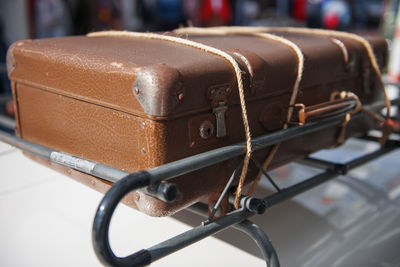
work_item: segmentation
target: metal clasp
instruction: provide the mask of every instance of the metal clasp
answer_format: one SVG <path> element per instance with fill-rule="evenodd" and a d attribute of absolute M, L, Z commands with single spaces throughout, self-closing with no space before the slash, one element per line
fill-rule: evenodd
<path fill-rule="evenodd" d="M 287 122 L 291 125 L 297 126 L 301 126 L 305 124 L 306 122 L 307 116 L 306 111 L 306 107 L 305 105 L 301 103 L 296 103 L 298 104 L 290 105 L 289 107 L 296 110 L 293 110 L 294 118 L 298 120 L 295 122 L 291 121 Z"/>
<path fill-rule="evenodd" d="M 226 136 L 226 128 L 225 113 L 228 108 L 228 107 L 225 102 L 219 102 L 219 106 L 213 108 L 213 113 L 215 114 L 216 118 L 216 137 L 222 137 Z"/>

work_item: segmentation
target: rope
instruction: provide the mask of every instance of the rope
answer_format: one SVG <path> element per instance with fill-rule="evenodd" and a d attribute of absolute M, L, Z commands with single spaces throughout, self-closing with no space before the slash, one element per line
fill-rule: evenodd
<path fill-rule="evenodd" d="M 337 142 L 339 145 L 344 143 L 345 139 L 345 137 L 346 127 L 351 118 L 351 117 L 350 113 L 346 113 L 345 116 L 344 120 L 340 126 L 340 129 L 339 134 L 337 140 Z"/>
<path fill-rule="evenodd" d="M 294 43 L 285 38 L 271 34 L 255 31 L 250 31 L 246 30 L 250 27 L 223 27 L 206 28 L 189 27 L 185 28 L 181 28 L 174 30 L 175 33 L 180 34 L 206 35 L 224 35 L 235 34 L 255 36 L 266 39 L 272 40 L 282 44 L 292 49 L 295 53 L 298 60 L 298 69 L 296 79 L 294 84 L 290 101 L 289 105 L 291 106 L 295 104 L 296 99 L 304 68 L 304 58 L 303 54 L 298 46 Z M 293 107 L 290 107 L 290 111 L 287 115 L 287 119 L 286 122 L 290 121 L 291 115 L 292 117 Z M 251 27 L 249 29 L 255 29 Z"/>
<path fill-rule="evenodd" d="M 351 115 L 352 115 L 358 112 L 363 109 L 361 102 L 358 97 L 357 95 L 352 92 L 344 91 L 336 91 L 331 94 L 330 99 L 331 101 L 338 98 L 340 99 L 349 98 L 354 98 L 356 101 L 356 105 L 352 111 L 346 113 L 345 116 L 344 120 L 340 126 L 339 134 L 337 140 L 337 142 L 339 145 L 344 143 L 345 139 L 345 134 L 347 125 L 351 119 Z"/>
<path fill-rule="evenodd" d="M 347 65 L 349 57 L 347 49 L 343 42 L 335 38 L 331 38 L 331 41 L 335 44 L 340 48 L 343 55 L 344 61 Z"/>
<path fill-rule="evenodd" d="M 244 182 L 248 169 L 248 167 L 252 151 L 251 137 L 244 94 L 243 82 L 241 75 L 241 70 L 238 65 L 234 58 L 228 54 L 220 50 L 213 47 L 189 40 L 171 36 L 157 34 L 151 33 L 144 33 L 121 31 L 104 31 L 100 32 L 90 33 L 86 36 L 91 37 L 101 37 L 105 36 L 126 37 L 142 38 L 149 39 L 166 41 L 183 45 L 198 49 L 207 53 L 213 54 L 217 56 L 221 57 L 230 63 L 234 69 L 238 87 L 240 102 L 242 113 L 242 118 L 245 131 L 246 141 L 246 152 L 240 177 L 240 181 Z M 238 208 L 239 206 L 239 200 L 237 204 L 235 200 L 235 207 Z"/>
<path fill-rule="evenodd" d="M 390 118 L 390 101 L 387 95 L 380 70 L 371 46 L 367 40 L 357 35 L 349 33 L 329 30 L 298 28 L 275 28 L 253 27 L 233 27 L 228 27 L 198 28 L 194 27 L 182 28 L 174 30 L 175 33 L 180 34 L 209 35 L 221 35 L 236 34 L 256 36 L 262 38 L 272 40 L 282 44 L 292 49 L 296 54 L 298 61 L 298 69 L 296 79 L 293 88 L 286 120 L 283 129 L 287 128 L 290 121 L 302 77 L 304 66 L 304 57 L 299 47 L 292 42 L 284 38 L 268 33 L 273 32 L 312 34 L 321 36 L 331 36 L 347 38 L 357 41 L 365 48 L 371 64 L 378 77 L 379 83 L 384 95 L 387 112 L 387 118 Z M 252 150 L 250 130 L 247 115 L 241 71 L 237 63 L 232 56 L 218 49 L 199 43 L 189 40 L 177 37 L 148 33 L 126 32 L 107 31 L 87 34 L 89 37 L 100 36 L 123 36 L 168 41 L 192 47 L 221 57 L 228 61 L 234 69 L 238 85 L 242 115 L 246 138 L 246 153 L 240 177 L 235 196 L 235 208 L 239 207 L 240 198 L 247 172 Z M 358 98 L 355 94 L 351 93 L 355 96 L 358 108 L 346 114 L 345 120 L 341 125 L 341 131 L 339 135 L 338 141 L 344 140 L 345 129 L 351 114 L 360 110 L 380 121 L 384 123 L 384 132 L 380 143 L 384 143 L 390 133 L 387 120 L 380 116 L 363 108 Z M 273 146 L 263 165 L 263 169 L 267 169 L 277 151 L 279 150 L 280 143 Z M 333 42 L 341 48 L 345 61 L 349 59 L 343 43 L 333 38 Z M 260 171 L 247 194 L 252 194 L 262 176 Z"/>
<path fill-rule="evenodd" d="M 359 98 L 355 93 L 347 91 L 334 91 L 330 96 L 330 101 L 332 101 L 336 99 L 352 98 L 355 99 L 356 103 L 356 105 L 354 109 L 350 112 L 350 115 L 352 115 L 358 112 L 363 109 L 362 103 L 361 102 L 359 99 Z"/>
<path fill-rule="evenodd" d="M 383 146 L 391 133 L 392 129 L 388 121 L 390 117 L 391 109 L 391 105 L 390 100 L 387 94 L 386 90 L 378 64 L 375 55 L 371 46 L 369 42 L 364 38 L 358 35 L 350 33 L 330 30 L 314 29 L 304 28 L 282 27 L 273 28 L 259 27 L 215 27 L 220 30 L 227 28 L 230 28 L 231 30 L 240 29 L 244 31 L 253 32 L 274 32 L 302 34 L 311 34 L 319 36 L 337 37 L 346 38 L 353 40 L 360 43 L 364 47 L 366 51 L 371 64 L 378 78 L 379 85 L 383 93 L 386 107 L 387 110 L 386 115 L 386 119 L 377 114 L 363 108 L 360 110 L 362 111 L 370 116 L 383 123 L 382 132 L 382 136 L 380 139 L 380 144 Z M 272 158 L 268 156 L 264 164 L 268 166 Z M 278 149 L 273 149 L 270 153 L 275 153 Z M 257 180 L 261 180 L 258 176 L 254 183 L 258 182 Z M 253 185 L 249 193 L 250 193 L 254 190 Z M 336 42 L 337 45 L 341 46 L 341 43 Z M 348 52 L 342 49 L 343 53 Z M 347 56 L 344 54 L 345 60 Z"/>
<path fill-rule="evenodd" d="M 227 27 L 205 28 L 188 27 L 186 28 L 180 28 L 173 31 L 178 34 L 207 35 L 228 35 L 232 34 L 241 35 L 248 35 L 270 40 L 277 42 L 286 46 L 293 50 L 296 55 L 298 62 L 296 79 L 293 86 L 292 93 L 290 98 L 289 107 L 283 129 L 287 128 L 293 113 L 293 106 L 295 103 L 299 89 L 300 81 L 301 83 L 304 67 L 304 56 L 299 47 L 294 43 L 285 38 L 267 33 L 249 31 L 244 27 Z M 236 191 L 234 204 L 235 208 L 238 208 L 243 187 L 245 180 L 245 176 L 240 178 Z M 262 166 L 264 170 L 268 167 L 280 145 L 279 143 L 273 146 Z M 248 192 L 250 196 L 256 187 L 262 176 L 262 172 L 260 171 L 257 176 Z"/>
<path fill-rule="evenodd" d="M 227 28 L 235 29 L 238 28 L 244 31 L 255 32 L 276 32 L 302 34 L 311 34 L 321 36 L 332 36 L 346 38 L 359 42 L 365 49 L 369 58 L 371 64 L 375 72 L 378 77 L 378 81 L 384 95 L 385 103 L 387 109 L 387 113 L 386 117 L 389 118 L 390 116 L 391 108 L 390 110 L 391 105 L 390 100 L 387 94 L 380 70 L 374 53 L 373 49 L 368 41 L 364 38 L 358 35 L 352 33 L 336 31 L 331 30 L 315 29 L 306 28 L 284 27 L 269 28 L 265 27 L 242 27 L 238 26 L 234 27 L 229 27 L 223 26 L 221 27 L 214 27 L 220 30 Z"/>
<path fill-rule="evenodd" d="M 210 32 L 211 30 L 217 33 L 223 34 L 230 33 L 238 33 L 250 35 L 263 36 L 271 39 L 272 35 L 266 36 L 265 33 L 270 32 L 274 32 L 312 34 L 320 36 L 337 37 L 347 38 L 359 42 L 365 48 L 371 64 L 378 77 L 379 83 L 384 95 L 386 108 L 387 108 L 387 118 L 389 118 L 391 106 L 383 81 L 381 73 L 372 48 L 368 41 L 362 37 L 352 33 L 340 32 L 329 30 L 284 27 L 280 28 L 250 27 L 233 26 L 221 26 L 204 29 L 191 27 L 189 28 L 183 28 L 175 30 L 176 33 L 196 34 Z M 386 141 L 391 132 L 390 124 L 384 118 L 362 107 L 361 103 L 355 94 L 357 102 L 358 101 L 357 105 L 361 107 L 360 110 L 379 121 L 384 123 L 383 128 L 383 135 L 379 142 L 383 145 Z M 271 150 L 263 164 L 264 171 L 266 170 L 278 150 L 280 143 L 277 143 Z M 331 39 L 335 44 L 339 46 L 343 54 L 345 63 L 348 61 L 348 53 L 344 44 L 339 39 Z M 300 83 L 302 73 L 298 72 L 298 76 L 294 87 L 292 96 L 290 101 L 292 106 L 294 103 L 297 93 L 296 82 Z M 252 194 L 262 176 L 260 171 L 249 190 L 248 195 Z M 345 128 L 350 118 L 350 114 L 346 115 L 346 119 L 342 126 L 341 134 L 338 137 L 343 136 L 343 141 Z M 294 108 L 289 108 L 286 122 L 283 128 L 287 128 L 287 124 L 290 120 Z M 300 63 L 300 58 L 298 55 L 299 61 L 298 70 L 303 64 Z M 279 41 L 284 40 L 288 41 L 287 39 L 280 37 Z M 296 47 L 298 46 L 289 41 L 292 44 Z M 300 54 L 295 50 L 297 55 Z M 236 193 L 236 199 L 238 196 Z"/>
<path fill-rule="evenodd" d="M 292 90 L 292 94 L 289 102 L 289 106 L 285 122 L 283 126 L 283 130 L 287 128 L 293 113 L 293 107 L 296 101 L 299 89 L 300 81 L 301 83 L 304 67 L 304 56 L 300 49 L 297 45 L 290 41 L 284 38 L 273 35 L 268 35 L 268 39 L 274 40 L 289 47 L 294 51 L 296 55 L 298 60 L 297 73 L 296 79 Z M 264 161 L 262 167 L 265 171 L 267 169 L 278 150 L 280 146 L 280 143 L 276 143 L 272 148 L 269 153 L 267 157 Z M 254 191 L 262 177 L 262 173 L 263 172 L 259 171 L 249 190 L 247 194 L 252 195 Z M 259 33 L 252 34 L 261 37 L 267 37 L 264 32 L 261 34 Z"/>
<path fill-rule="evenodd" d="M 337 98 L 341 99 L 350 97 L 355 99 L 356 101 L 356 106 L 351 112 L 347 113 L 344 122 L 339 126 L 341 127 L 340 132 L 338 138 L 338 143 L 341 144 L 344 142 L 345 138 L 345 129 L 347 125 L 347 124 L 350 120 L 351 115 L 352 115 L 360 111 L 371 117 L 377 121 L 382 123 L 384 124 L 383 131 L 385 132 L 384 137 L 380 140 L 380 144 L 383 146 L 385 143 L 387 138 L 391 131 L 391 128 L 389 124 L 386 124 L 386 119 L 378 114 L 375 113 L 369 110 L 364 107 L 363 106 L 357 95 L 352 92 L 344 91 L 336 91 L 331 94 L 330 99 L 331 100 L 337 99 Z"/>

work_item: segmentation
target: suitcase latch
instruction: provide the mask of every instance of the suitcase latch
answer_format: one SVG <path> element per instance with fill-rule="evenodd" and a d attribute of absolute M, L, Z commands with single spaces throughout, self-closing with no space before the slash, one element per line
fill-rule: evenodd
<path fill-rule="evenodd" d="M 226 126 L 225 113 L 228 108 L 228 97 L 231 91 L 230 84 L 220 84 L 222 85 L 217 85 L 210 88 L 208 92 L 208 95 L 211 100 L 211 105 L 213 108 L 213 112 L 215 116 L 216 120 L 216 137 L 218 138 L 225 137 L 227 134 Z"/>
<path fill-rule="evenodd" d="M 216 137 L 222 137 L 226 136 L 226 128 L 225 113 L 228 108 L 228 107 L 225 102 L 219 102 L 219 104 L 218 106 L 213 108 L 213 113 L 215 114 L 216 118 Z"/>

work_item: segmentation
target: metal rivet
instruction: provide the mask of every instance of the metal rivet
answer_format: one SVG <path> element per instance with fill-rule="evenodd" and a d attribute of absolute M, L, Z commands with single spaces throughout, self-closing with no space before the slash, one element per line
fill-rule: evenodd
<path fill-rule="evenodd" d="M 141 151 L 144 155 L 146 153 L 146 149 L 144 148 L 142 148 Z"/>
<path fill-rule="evenodd" d="M 181 100 L 183 99 L 184 95 L 182 92 L 178 94 L 178 99 Z"/>
<path fill-rule="evenodd" d="M 145 122 L 141 122 L 141 128 L 144 129 L 146 125 Z"/>
<path fill-rule="evenodd" d="M 135 201 L 139 201 L 140 200 L 140 196 L 139 193 L 135 193 L 134 196 Z"/>
<path fill-rule="evenodd" d="M 139 88 L 138 87 L 134 87 L 134 92 L 137 94 L 139 94 Z"/>

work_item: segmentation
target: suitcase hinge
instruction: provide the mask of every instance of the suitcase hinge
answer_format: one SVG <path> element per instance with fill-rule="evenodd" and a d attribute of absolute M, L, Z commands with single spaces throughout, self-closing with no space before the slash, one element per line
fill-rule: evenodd
<path fill-rule="evenodd" d="M 225 102 L 219 102 L 219 104 L 218 106 L 213 108 L 213 113 L 215 114 L 216 118 L 216 137 L 222 137 L 226 136 L 226 128 L 225 113 L 228 108 L 228 107 Z"/>

